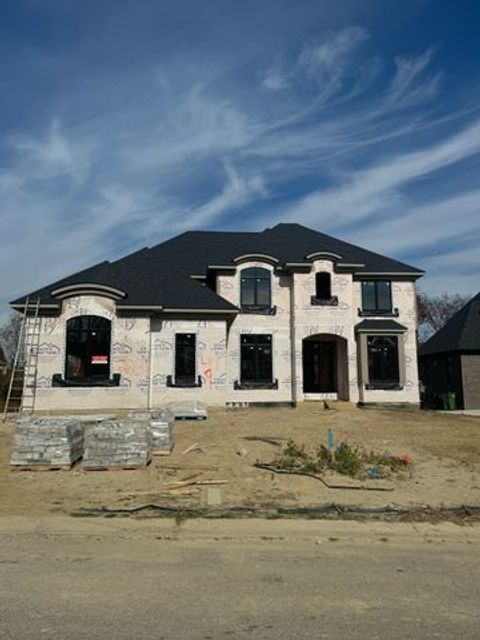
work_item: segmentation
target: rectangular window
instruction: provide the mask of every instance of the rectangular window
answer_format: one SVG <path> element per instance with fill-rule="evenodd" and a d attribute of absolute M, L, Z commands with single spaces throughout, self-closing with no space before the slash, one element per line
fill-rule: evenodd
<path fill-rule="evenodd" d="M 267 384 L 272 382 L 272 377 L 273 373 L 272 366 L 272 336 L 265 334 L 243 334 L 241 337 L 241 384 L 250 383 Z"/>
<path fill-rule="evenodd" d="M 399 384 L 398 336 L 368 336 L 367 342 L 368 352 L 369 383 L 376 385 L 392 385 Z"/>
<path fill-rule="evenodd" d="M 175 384 L 189 386 L 195 384 L 196 368 L 196 334 L 175 334 Z"/>
<path fill-rule="evenodd" d="M 392 311 L 391 286 L 391 282 L 387 281 L 362 281 L 362 310 L 364 311 L 382 313 L 388 313 Z"/>

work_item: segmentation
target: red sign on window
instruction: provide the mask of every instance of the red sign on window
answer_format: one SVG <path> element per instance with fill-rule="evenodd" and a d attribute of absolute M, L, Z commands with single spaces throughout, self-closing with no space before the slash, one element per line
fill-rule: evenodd
<path fill-rule="evenodd" d="M 104 365 L 108 364 L 108 356 L 106 355 L 92 355 L 91 358 L 91 364 L 97 364 Z"/>

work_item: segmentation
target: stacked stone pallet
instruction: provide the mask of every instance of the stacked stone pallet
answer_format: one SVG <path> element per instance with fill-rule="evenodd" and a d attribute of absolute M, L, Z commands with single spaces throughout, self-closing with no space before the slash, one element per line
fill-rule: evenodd
<path fill-rule="evenodd" d="M 77 419 L 35 419 L 33 420 L 21 420 L 17 423 L 13 443 L 11 457 L 11 464 L 15 466 L 59 468 L 69 468 L 82 457 L 83 452 L 84 430 L 83 424 Z"/>
<path fill-rule="evenodd" d="M 151 432 L 147 421 L 119 421 L 107 420 L 90 426 L 86 431 L 83 464 L 85 469 L 125 468 L 132 469 L 144 467 L 150 463 L 152 454 Z"/>
<path fill-rule="evenodd" d="M 203 420 L 207 419 L 207 404 L 204 402 L 196 400 L 187 400 L 173 401 L 166 404 L 165 408 L 172 412 L 176 420 L 177 419 L 192 419 Z"/>
<path fill-rule="evenodd" d="M 174 444 L 174 428 L 175 418 L 172 412 L 167 409 L 160 410 L 162 411 L 152 413 L 149 423 L 151 432 L 152 442 L 152 448 L 155 452 L 168 454 L 172 451 Z"/>

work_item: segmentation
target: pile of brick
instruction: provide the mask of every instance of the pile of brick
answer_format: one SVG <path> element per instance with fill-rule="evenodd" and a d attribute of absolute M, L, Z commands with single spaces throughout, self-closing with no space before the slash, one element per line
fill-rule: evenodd
<path fill-rule="evenodd" d="M 154 452 L 169 454 L 172 450 L 174 445 L 174 428 L 175 418 L 172 412 L 167 409 L 163 409 L 158 412 L 153 412 L 149 421 L 152 441 L 152 448 Z"/>
<path fill-rule="evenodd" d="M 83 453 L 84 431 L 83 423 L 76 419 L 50 419 L 19 420 L 16 426 L 11 455 L 11 464 L 15 466 L 37 467 L 41 466 L 53 468 L 68 468 L 81 458 Z"/>
<path fill-rule="evenodd" d="M 120 468 L 133 469 L 147 466 L 151 462 L 152 452 L 151 432 L 147 421 L 119 421 L 108 420 L 92 425 L 87 428 L 85 435 L 83 465 L 85 469 L 93 469 Z"/>

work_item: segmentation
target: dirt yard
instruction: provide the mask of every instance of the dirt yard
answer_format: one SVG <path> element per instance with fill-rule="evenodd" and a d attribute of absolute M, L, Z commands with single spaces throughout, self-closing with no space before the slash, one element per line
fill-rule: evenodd
<path fill-rule="evenodd" d="M 68 471 L 13 471 L 9 465 L 10 444 L 13 432 L 13 423 L 0 424 L 0 514 L 47 515 L 53 513 L 68 513 L 83 508 L 103 506 L 139 505 L 151 502 L 175 505 L 199 505 L 205 502 L 207 487 L 193 484 L 173 489 L 176 481 L 220 480 L 222 506 L 314 506 L 332 503 L 375 507 L 389 505 L 406 507 L 424 505 L 433 506 L 480 505 L 480 418 L 434 413 L 359 409 L 348 404 L 333 404 L 331 410 L 325 410 L 317 403 L 304 403 L 296 409 L 281 408 L 228 410 L 211 408 L 207 421 L 178 421 L 175 426 L 175 447 L 172 455 L 155 457 L 147 469 L 132 471 L 83 471 L 81 463 Z M 277 445 L 250 439 L 255 437 L 291 438 L 309 448 L 327 442 L 327 428 L 333 427 L 336 443 L 343 440 L 382 452 L 410 455 L 414 461 L 410 471 L 392 479 L 393 491 L 386 492 L 346 489 L 328 489 L 317 479 L 288 475 L 278 475 L 253 467 L 256 461 L 270 461 L 279 450 Z M 183 454 L 185 450 L 198 442 L 202 449 Z"/>

